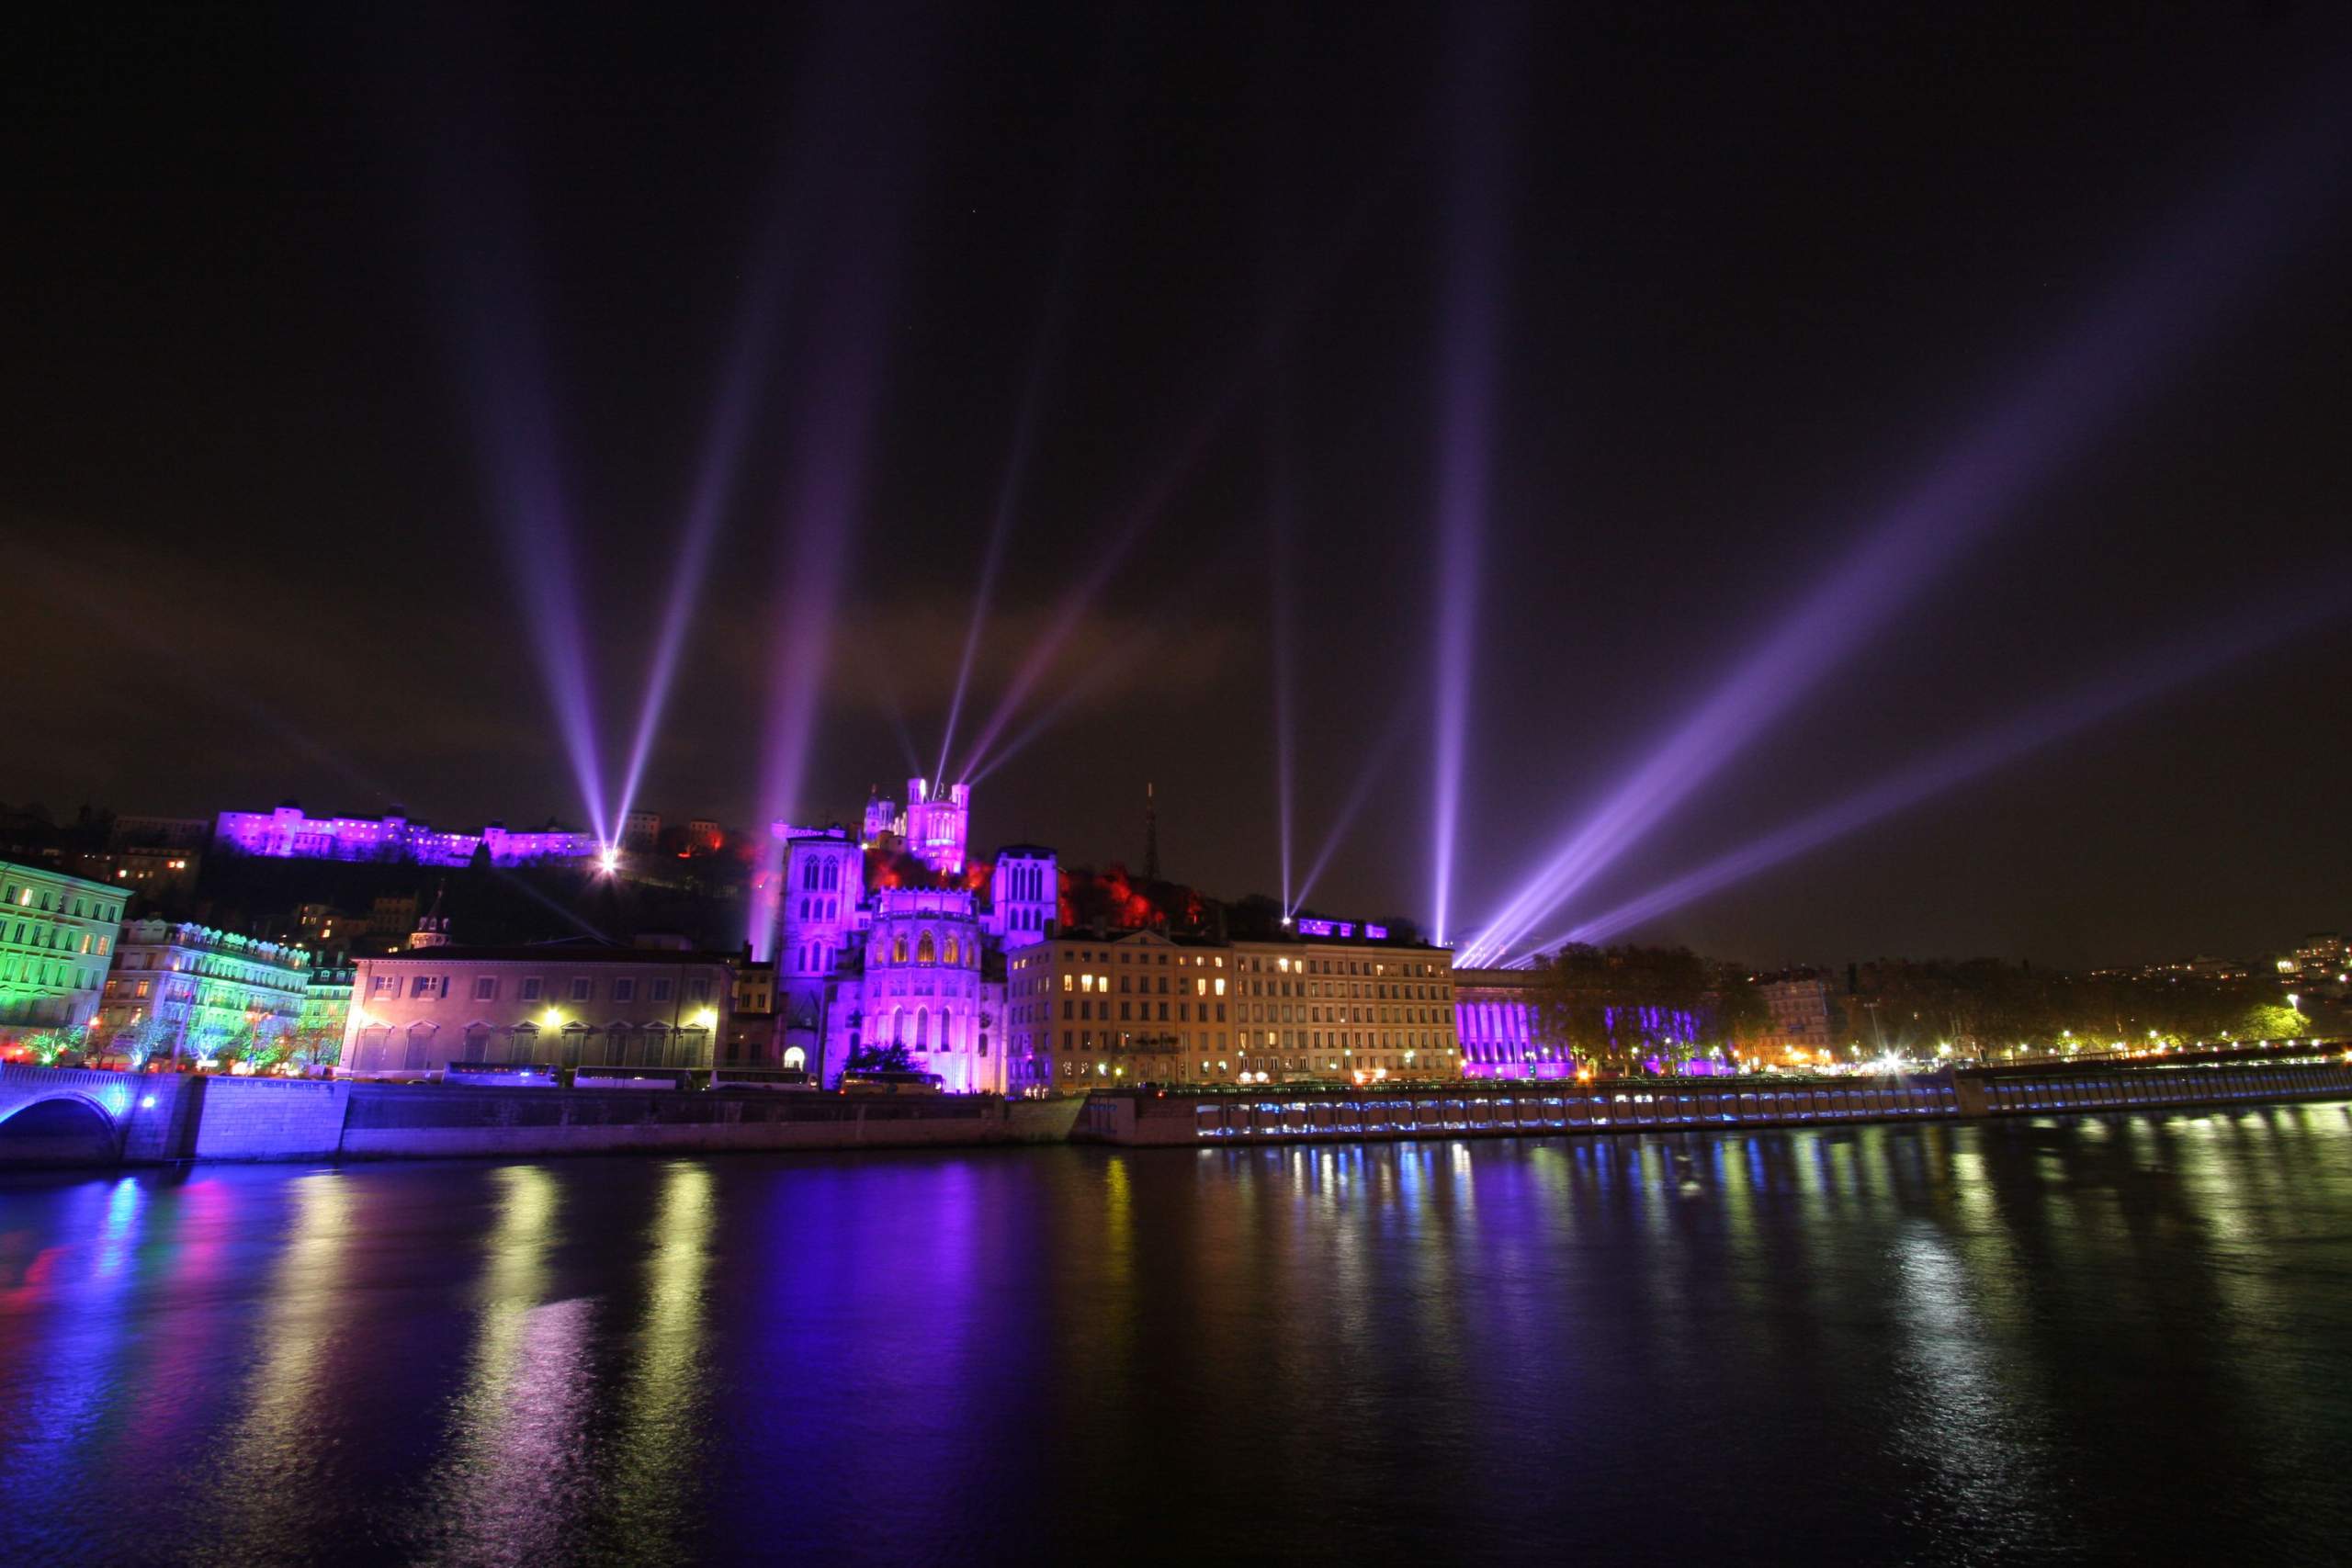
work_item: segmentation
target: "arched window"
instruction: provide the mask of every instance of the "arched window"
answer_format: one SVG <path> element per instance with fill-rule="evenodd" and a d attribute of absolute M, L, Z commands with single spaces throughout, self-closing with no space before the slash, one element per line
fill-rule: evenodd
<path fill-rule="evenodd" d="M 952 936 L 946 940 L 944 946 L 944 963 L 952 967 L 959 963 L 959 949 L 957 940 Z"/>
<path fill-rule="evenodd" d="M 906 1016 L 904 1007 L 896 1007 L 892 1010 L 890 1038 L 893 1043 L 906 1044 Z"/>
<path fill-rule="evenodd" d="M 918 1050 L 929 1050 L 928 1035 L 932 1026 L 930 1014 L 926 1006 L 916 1009 L 913 1047 Z"/>
<path fill-rule="evenodd" d="M 786 1069 L 792 1070 L 805 1069 L 806 1062 L 806 1051 L 797 1044 L 786 1048 L 783 1055 L 782 1065 Z"/>
<path fill-rule="evenodd" d="M 892 962 L 898 964 L 904 964 L 907 961 L 907 945 L 903 932 L 894 935 L 891 947 Z"/>
<path fill-rule="evenodd" d="M 917 964 L 926 965 L 933 964 L 936 960 L 936 953 L 933 935 L 926 931 L 920 937 L 917 951 Z"/>

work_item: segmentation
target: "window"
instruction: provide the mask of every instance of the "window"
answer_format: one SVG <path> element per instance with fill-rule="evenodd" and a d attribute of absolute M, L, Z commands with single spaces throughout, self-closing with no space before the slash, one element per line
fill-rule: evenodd
<path fill-rule="evenodd" d="M 665 977 L 654 978 L 650 983 L 650 999 L 657 1002 L 671 1000 L 673 981 Z"/>
<path fill-rule="evenodd" d="M 710 982 L 708 977 L 691 979 L 687 986 L 687 999 L 695 1002 L 707 1002 L 710 997 Z"/>
<path fill-rule="evenodd" d="M 616 978 L 613 984 L 612 999 L 616 1002 L 634 1001 L 636 982 L 633 978 Z"/>
<path fill-rule="evenodd" d="M 592 999 L 593 990 L 593 980 L 585 976 L 572 978 L 571 985 L 571 999 L 576 1002 L 584 1002 Z"/>
<path fill-rule="evenodd" d="M 543 981 L 540 976 L 525 977 L 521 983 L 521 999 L 527 1001 L 541 999 L 543 988 Z"/>
<path fill-rule="evenodd" d="M 477 977 L 474 982 L 472 994 L 475 1000 L 491 1000 L 495 999 L 499 984 L 494 976 L 484 976 Z"/>

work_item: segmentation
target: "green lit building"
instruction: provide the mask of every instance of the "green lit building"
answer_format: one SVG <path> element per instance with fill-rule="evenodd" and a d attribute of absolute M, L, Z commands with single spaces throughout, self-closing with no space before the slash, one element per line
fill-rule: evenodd
<path fill-rule="evenodd" d="M 0 863 L 0 1032 L 25 1027 L 77 1028 L 89 1024 L 97 1010 L 119 931 L 125 894 L 105 884 L 40 868 Z"/>

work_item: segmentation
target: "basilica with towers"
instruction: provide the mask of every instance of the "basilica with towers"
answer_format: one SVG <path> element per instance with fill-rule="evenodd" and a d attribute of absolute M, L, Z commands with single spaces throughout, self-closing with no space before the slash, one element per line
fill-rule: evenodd
<path fill-rule="evenodd" d="M 876 795 L 866 805 L 856 837 L 840 824 L 817 829 L 775 823 L 783 852 L 770 954 L 775 962 L 781 1057 L 786 1066 L 805 1067 L 830 1082 L 862 1054 L 901 1044 L 917 1069 L 938 1075 L 949 1091 L 1004 1091 L 1009 1082 L 1003 1029 L 1004 952 L 1044 940 L 1057 919 L 1058 872 L 1054 851 L 1032 845 L 1006 846 L 989 862 L 974 862 L 967 852 L 969 786 L 913 778 L 903 803 Z"/>

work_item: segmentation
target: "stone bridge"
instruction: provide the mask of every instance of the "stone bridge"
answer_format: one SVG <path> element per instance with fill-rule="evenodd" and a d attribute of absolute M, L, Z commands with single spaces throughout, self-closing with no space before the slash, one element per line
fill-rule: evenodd
<path fill-rule="evenodd" d="M 168 1125 L 168 1116 L 159 1119 L 154 1112 L 178 1099 L 177 1079 L 96 1070 L 0 1065 L 0 1165 L 81 1166 L 119 1162 L 132 1147 L 134 1132 Z"/>

